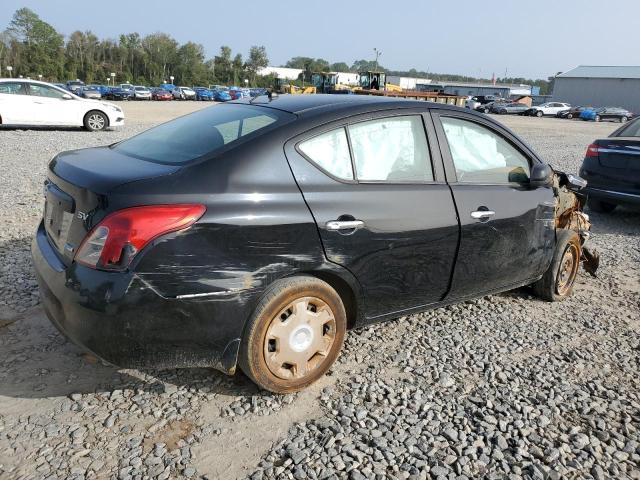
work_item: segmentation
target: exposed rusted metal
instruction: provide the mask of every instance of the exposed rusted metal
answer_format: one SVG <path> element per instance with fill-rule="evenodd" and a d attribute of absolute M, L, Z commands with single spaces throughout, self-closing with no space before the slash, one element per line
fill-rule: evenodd
<path fill-rule="evenodd" d="M 589 216 L 582 211 L 586 201 L 586 196 L 581 194 L 578 190 L 572 190 L 568 176 L 561 172 L 555 172 L 553 184 L 554 192 L 556 197 L 555 216 L 556 228 L 574 230 L 579 234 L 581 242 L 580 255 L 580 260 L 585 270 L 591 275 L 595 277 L 599 264 L 599 253 L 595 250 L 585 245 L 589 238 L 591 226 Z"/>

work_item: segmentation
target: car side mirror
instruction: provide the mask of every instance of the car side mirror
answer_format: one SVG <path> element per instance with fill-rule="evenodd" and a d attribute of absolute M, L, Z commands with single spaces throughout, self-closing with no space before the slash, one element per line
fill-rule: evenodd
<path fill-rule="evenodd" d="M 65 100 L 70 100 L 74 98 L 71 95 L 67 94 L 63 94 L 62 99 Z"/>
<path fill-rule="evenodd" d="M 531 169 L 530 176 L 529 184 L 531 188 L 536 188 L 550 186 L 552 183 L 553 175 L 554 173 L 552 168 L 548 164 L 544 163 L 535 163 Z"/>

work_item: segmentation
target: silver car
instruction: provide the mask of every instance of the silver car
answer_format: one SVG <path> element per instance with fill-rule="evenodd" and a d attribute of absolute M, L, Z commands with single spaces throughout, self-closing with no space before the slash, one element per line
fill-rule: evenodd
<path fill-rule="evenodd" d="M 172 92 L 174 99 L 189 100 L 195 100 L 196 96 L 196 92 L 191 88 L 182 86 L 177 86 Z"/>
<path fill-rule="evenodd" d="M 78 96 L 88 99 L 95 99 L 100 100 L 102 97 L 100 90 L 96 87 L 90 86 L 82 87 L 78 90 Z"/>
<path fill-rule="evenodd" d="M 144 86 L 136 86 L 133 88 L 134 98 L 136 100 L 151 100 L 152 98 L 152 93 L 150 89 Z"/>

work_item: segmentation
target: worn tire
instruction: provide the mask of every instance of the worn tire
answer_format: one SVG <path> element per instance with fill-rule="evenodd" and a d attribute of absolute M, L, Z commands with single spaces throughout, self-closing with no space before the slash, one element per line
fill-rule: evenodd
<path fill-rule="evenodd" d="M 240 347 L 238 362 L 243 372 L 261 388 L 275 393 L 284 394 L 300 391 L 321 378 L 330 368 L 340 353 L 343 343 L 347 324 L 345 308 L 339 295 L 328 283 L 311 276 L 297 276 L 279 280 L 269 287 L 260 300 L 246 326 Z M 304 297 L 316 297 L 328 306 L 335 320 L 334 340 L 325 358 L 304 377 L 296 379 L 284 379 L 277 376 L 270 370 L 265 357 L 265 343 L 268 330 L 273 321 L 280 321 L 280 313 L 295 300 Z"/>
<path fill-rule="evenodd" d="M 571 230 L 561 229 L 556 232 L 556 244 L 552 262 L 542 278 L 532 285 L 535 294 L 542 299 L 552 302 L 563 300 L 571 295 L 580 264 L 581 247 L 580 238 L 577 232 Z M 572 255 L 573 259 L 573 267 L 567 282 L 562 282 L 561 272 L 567 255 Z M 561 284 L 566 286 L 561 289 Z"/>
<path fill-rule="evenodd" d="M 107 115 L 102 112 L 97 110 L 93 110 L 88 112 L 83 119 L 83 123 L 85 128 L 90 131 L 98 131 L 106 129 L 109 125 L 109 121 Z"/>
<path fill-rule="evenodd" d="M 594 198 L 589 198 L 587 202 L 589 209 L 595 212 L 600 213 L 610 213 L 615 209 L 617 205 L 615 204 L 604 201 Z"/>

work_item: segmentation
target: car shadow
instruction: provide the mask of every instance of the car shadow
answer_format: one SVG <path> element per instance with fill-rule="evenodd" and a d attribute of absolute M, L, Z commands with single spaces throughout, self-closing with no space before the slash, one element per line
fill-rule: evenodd
<path fill-rule="evenodd" d="M 242 372 L 232 377 L 210 368 L 195 368 L 156 370 L 121 369 L 106 363 L 68 341 L 49 321 L 41 307 L 37 306 L 24 313 L 14 323 L 0 328 L 0 396 L 31 399 L 67 396 L 76 393 L 105 393 L 117 390 L 146 391 L 160 394 L 167 391 L 184 388 L 195 392 L 219 394 L 232 397 L 264 394 Z"/>

